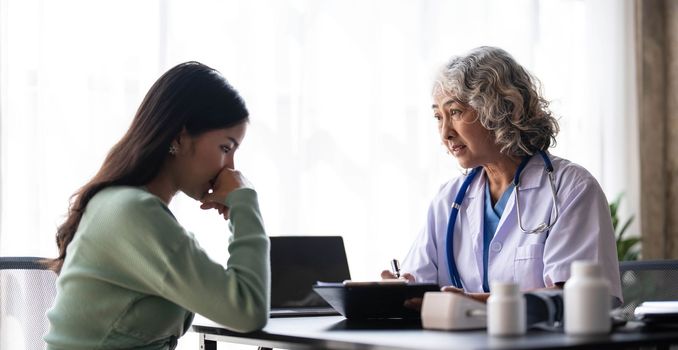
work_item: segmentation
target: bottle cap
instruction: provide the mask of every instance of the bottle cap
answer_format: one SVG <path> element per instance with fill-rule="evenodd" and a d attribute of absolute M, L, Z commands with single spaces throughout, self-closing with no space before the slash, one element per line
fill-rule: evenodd
<path fill-rule="evenodd" d="M 602 270 L 599 264 L 593 261 L 581 260 L 577 260 L 579 261 L 574 261 L 571 265 L 571 275 L 574 276 L 597 277 L 602 277 Z"/>
<path fill-rule="evenodd" d="M 517 283 L 511 282 L 507 282 L 493 281 L 491 285 L 491 290 L 490 288 L 492 294 L 503 295 L 517 295 L 519 292 L 519 287 Z"/>

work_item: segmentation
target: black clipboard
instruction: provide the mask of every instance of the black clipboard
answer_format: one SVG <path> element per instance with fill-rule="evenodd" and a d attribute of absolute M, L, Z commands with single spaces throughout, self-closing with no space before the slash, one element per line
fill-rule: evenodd
<path fill-rule="evenodd" d="M 420 312 L 415 310 L 404 307 L 405 300 L 413 298 L 421 298 L 427 291 L 440 291 L 440 287 L 436 284 L 426 283 L 410 283 L 400 280 L 385 280 L 372 282 L 362 282 L 346 281 L 342 283 L 318 283 L 313 286 L 314 291 L 318 294 L 337 311 L 348 319 L 378 319 L 397 318 L 416 319 L 420 318 Z"/>

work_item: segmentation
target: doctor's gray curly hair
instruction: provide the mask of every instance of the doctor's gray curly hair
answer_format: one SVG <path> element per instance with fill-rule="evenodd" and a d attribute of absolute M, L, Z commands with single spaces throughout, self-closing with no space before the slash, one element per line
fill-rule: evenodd
<path fill-rule="evenodd" d="M 500 147 L 502 153 L 513 156 L 531 155 L 540 150 L 546 150 L 556 143 L 555 137 L 559 130 L 558 122 L 548 108 L 549 102 L 540 95 L 538 80 L 517 63 L 511 55 L 499 48 L 483 46 L 474 49 L 466 55 L 454 57 L 441 69 L 434 85 L 433 94 L 442 94 L 452 97 L 463 105 L 469 106 L 477 112 L 480 123 L 493 133 L 496 142 Z"/>

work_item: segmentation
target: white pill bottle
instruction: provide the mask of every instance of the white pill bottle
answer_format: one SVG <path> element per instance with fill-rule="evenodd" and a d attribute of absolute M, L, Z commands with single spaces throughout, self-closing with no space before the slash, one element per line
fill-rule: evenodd
<path fill-rule="evenodd" d="M 525 299 L 519 288 L 518 284 L 510 282 L 493 282 L 491 285 L 491 293 L 487 301 L 487 320 L 488 334 L 495 336 L 518 336 L 526 333 L 526 308 Z"/>
<path fill-rule="evenodd" d="M 609 282 L 603 277 L 600 265 L 592 261 L 579 260 L 571 263 L 571 276 L 566 282 L 564 288 L 564 329 L 566 334 L 573 335 L 592 335 L 609 333 L 611 329 L 610 311 L 611 307 L 610 290 Z"/>

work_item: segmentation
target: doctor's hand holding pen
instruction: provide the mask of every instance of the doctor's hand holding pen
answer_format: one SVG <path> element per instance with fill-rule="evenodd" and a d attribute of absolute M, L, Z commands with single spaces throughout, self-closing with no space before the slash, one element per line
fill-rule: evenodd
<path fill-rule="evenodd" d="M 408 273 L 403 273 L 401 274 L 399 261 L 396 259 L 391 259 L 391 270 L 383 270 L 381 273 L 381 279 L 402 279 L 408 282 L 415 282 L 415 278 L 412 274 Z"/>
<path fill-rule="evenodd" d="M 415 278 L 412 274 L 408 273 L 404 273 L 400 276 L 396 276 L 392 271 L 387 270 L 383 270 L 381 273 L 381 278 L 384 279 L 403 279 L 408 281 L 409 282 L 415 282 Z"/>
<path fill-rule="evenodd" d="M 381 273 L 381 279 L 404 279 L 411 283 L 415 282 L 415 277 L 409 273 L 403 273 L 401 274 L 399 261 L 396 259 L 391 260 L 391 270 L 383 270 Z M 463 289 L 452 286 L 443 286 L 440 291 L 446 292 L 457 293 L 482 302 L 486 302 L 489 293 L 466 293 Z M 408 308 L 420 311 L 423 303 L 423 298 L 412 298 L 405 301 L 404 306 Z"/>

